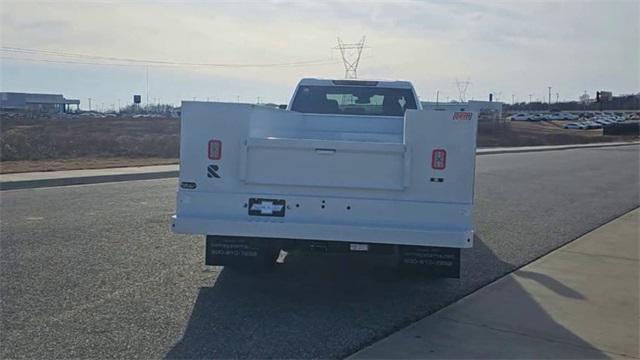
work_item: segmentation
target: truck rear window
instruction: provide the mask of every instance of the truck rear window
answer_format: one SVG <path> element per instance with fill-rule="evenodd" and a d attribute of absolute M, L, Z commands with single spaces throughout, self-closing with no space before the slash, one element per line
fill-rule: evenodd
<path fill-rule="evenodd" d="M 298 90 L 292 104 L 292 111 L 308 113 L 354 115 L 393 116 L 404 116 L 404 112 L 408 109 L 417 109 L 416 101 L 410 89 L 351 86 L 301 86 Z"/>

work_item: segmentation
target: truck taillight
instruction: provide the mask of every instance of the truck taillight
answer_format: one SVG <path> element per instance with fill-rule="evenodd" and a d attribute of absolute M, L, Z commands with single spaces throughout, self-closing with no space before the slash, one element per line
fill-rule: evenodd
<path fill-rule="evenodd" d="M 210 140 L 208 143 L 208 158 L 212 160 L 219 160 L 221 159 L 222 149 L 222 142 L 219 140 Z"/>
<path fill-rule="evenodd" d="M 434 149 L 432 153 L 432 168 L 436 170 L 444 170 L 446 167 L 446 150 L 442 149 Z"/>

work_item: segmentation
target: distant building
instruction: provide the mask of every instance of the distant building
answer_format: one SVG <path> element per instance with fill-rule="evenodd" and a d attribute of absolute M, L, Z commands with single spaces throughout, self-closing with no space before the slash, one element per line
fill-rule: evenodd
<path fill-rule="evenodd" d="M 36 94 L 26 93 L 4 92 L 0 92 L 0 109 L 3 110 L 24 111 L 28 111 L 52 113 L 59 113 L 68 112 L 72 110 L 79 110 L 80 100 L 74 99 L 66 99 L 63 95 L 51 94 Z M 71 107 L 75 104 L 75 108 Z"/>

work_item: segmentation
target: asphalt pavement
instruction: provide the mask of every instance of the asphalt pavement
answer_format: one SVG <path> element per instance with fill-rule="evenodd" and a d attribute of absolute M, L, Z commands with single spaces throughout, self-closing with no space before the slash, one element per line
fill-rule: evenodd
<path fill-rule="evenodd" d="M 476 214 L 476 236 L 474 248 L 463 252 L 462 280 L 403 277 L 377 267 L 375 262 L 363 257 L 292 254 L 271 274 L 247 275 L 222 268 L 203 266 L 203 237 L 174 235 L 170 231 L 170 217 L 174 210 L 176 179 L 167 179 L 6 191 L 0 193 L 0 357 L 167 358 L 341 358 L 435 311 L 639 205 L 639 146 L 616 147 L 482 156 L 477 158 Z"/>

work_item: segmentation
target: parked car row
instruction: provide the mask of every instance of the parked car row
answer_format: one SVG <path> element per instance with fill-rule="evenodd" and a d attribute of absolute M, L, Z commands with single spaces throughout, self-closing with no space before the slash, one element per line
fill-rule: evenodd
<path fill-rule="evenodd" d="M 627 118 L 624 116 L 613 114 L 609 114 L 606 113 L 602 114 L 598 114 L 591 118 L 591 120 L 596 121 L 602 121 L 612 123 L 624 122 Z"/>
<path fill-rule="evenodd" d="M 640 112 L 587 112 L 585 113 L 581 113 L 579 117 L 590 118 L 596 118 L 600 117 L 609 118 L 619 118 L 629 120 L 640 120 Z"/>
<path fill-rule="evenodd" d="M 564 125 L 563 128 L 566 129 L 576 129 L 580 130 L 595 129 L 602 128 L 603 125 L 592 121 L 585 121 L 583 122 L 569 123 Z"/>
<path fill-rule="evenodd" d="M 509 120 L 516 121 L 539 121 L 562 120 L 576 120 L 579 118 L 576 114 L 561 112 L 555 112 L 553 113 L 519 113 L 511 116 Z"/>
<path fill-rule="evenodd" d="M 559 120 L 572 121 L 581 120 L 583 121 L 606 120 L 614 122 L 619 122 L 627 120 L 635 120 L 640 119 L 640 113 L 631 113 L 623 114 L 625 113 L 602 112 L 593 112 L 577 114 L 565 112 L 553 112 L 549 113 L 518 113 L 511 116 L 509 120 L 516 121 L 548 121 Z"/>
<path fill-rule="evenodd" d="M 612 117 L 608 117 L 603 115 L 604 116 L 594 117 L 585 121 L 565 124 L 563 127 L 565 129 L 579 129 L 583 130 L 588 129 L 596 129 L 601 128 L 605 126 L 609 126 L 614 124 L 623 122 L 626 120 L 622 117 L 616 116 Z"/>

